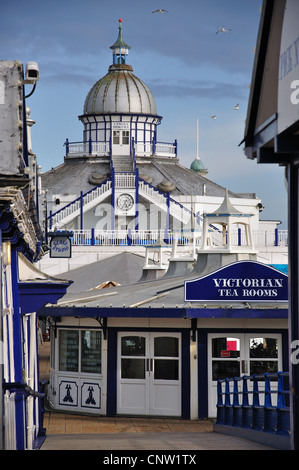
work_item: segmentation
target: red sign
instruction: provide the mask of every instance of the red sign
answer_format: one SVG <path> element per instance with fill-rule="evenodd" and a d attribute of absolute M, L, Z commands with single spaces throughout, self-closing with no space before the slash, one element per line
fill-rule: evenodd
<path fill-rule="evenodd" d="M 230 357 L 230 350 L 222 350 L 221 353 L 221 357 Z"/>

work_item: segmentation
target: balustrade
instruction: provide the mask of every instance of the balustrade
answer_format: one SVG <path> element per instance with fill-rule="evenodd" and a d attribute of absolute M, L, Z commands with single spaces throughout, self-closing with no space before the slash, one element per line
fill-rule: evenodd
<path fill-rule="evenodd" d="M 290 432 L 289 381 L 289 372 L 279 372 L 276 374 L 265 373 L 267 374 L 229 378 L 218 380 L 217 409 L 217 424 L 250 429 L 266 432 L 289 436 Z"/>

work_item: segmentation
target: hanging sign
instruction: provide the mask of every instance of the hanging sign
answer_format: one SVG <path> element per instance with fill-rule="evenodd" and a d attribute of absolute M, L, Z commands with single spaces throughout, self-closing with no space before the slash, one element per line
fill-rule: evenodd
<path fill-rule="evenodd" d="M 53 232 L 48 234 L 51 238 L 50 243 L 50 257 L 53 258 L 71 258 L 71 257 L 72 249 L 71 251 L 72 246 L 70 237 L 73 235 L 73 232 Z"/>
<path fill-rule="evenodd" d="M 185 301 L 196 302 L 207 302 L 211 301 L 222 302 L 267 302 L 288 301 L 288 276 L 272 267 L 253 261 L 240 261 L 226 266 L 210 274 L 194 280 L 189 281 L 185 281 Z"/>

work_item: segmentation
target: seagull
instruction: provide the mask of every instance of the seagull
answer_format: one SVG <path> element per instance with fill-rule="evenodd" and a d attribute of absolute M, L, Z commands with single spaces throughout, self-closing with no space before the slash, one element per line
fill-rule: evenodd
<path fill-rule="evenodd" d="M 221 27 L 220 29 L 219 27 L 216 33 L 217 34 L 221 32 L 225 32 L 229 34 L 230 34 L 231 29 Z"/>
<path fill-rule="evenodd" d="M 216 115 L 213 115 L 209 117 L 212 119 L 216 119 Z"/>
<path fill-rule="evenodd" d="M 236 104 L 233 109 L 235 110 L 239 110 L 239 104 Z"/>
<path fill-rule="evenodd" d="M 155 13 L 160 12 L 158 13 L 168 12 L 168 11 L 163 9 L 159 9 L 154 11 L 151 13 Z"/>

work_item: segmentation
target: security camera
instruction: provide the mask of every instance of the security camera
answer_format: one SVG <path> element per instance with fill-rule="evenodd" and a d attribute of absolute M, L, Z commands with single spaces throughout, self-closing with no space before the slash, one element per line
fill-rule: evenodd
<path fill-rule="evenodd" d="M 35 62 L 29 62 L 26 64 L 25 79 L 24 83 L 27 84 L 36 84 L 36 83 L 39 79 L 39 71 L 38 64 Z"/>

